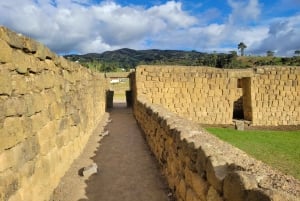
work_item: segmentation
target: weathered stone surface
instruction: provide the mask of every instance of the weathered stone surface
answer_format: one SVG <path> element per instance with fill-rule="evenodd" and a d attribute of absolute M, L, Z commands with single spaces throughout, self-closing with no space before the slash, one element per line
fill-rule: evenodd
<path fill-rule="evenodd" d="M 178 192 L 179 196 L 183 199 L 185 199 L 186 195 L 186 185 L 183 179 L 181 179 L 179 185 L 177 186 L 178 190 Z"/>
<path fill-rule="evenodd" d="M 189 201 L 198 201 L 203 199 L 199 199 L 196 194 L 195 194 L 193 190 L 189 189 L 187 190 L 186 199 L 184 200 Z"/>
<path fill-rule="evenodd" d="M 20 95 L 24 95 L 28 93 L 29 93 L 29 91 L 28 84 L 29 86 L 27 79 L 23 76 L 25 75 L 13 75 L 11 78 L 11 82 L 13 91 L 13 95 L 17 96 Z"/>
<path fill-rule="evenodd" d="M 0 26 L 0 133 L 1 137 L 0 144 L 0 200 L 47 200 L 60 179 L 76 157 L 80 154 L 93 130 L 105 112 L 105 91 L 107 86 L 105 78 L 82 67 L 78 64 L 74 65 L 61 57 L 60 61 L 65 65 L 64 69 L 69 69 L 66 77 L 61 73 L 62 67 L 57 64 L 57 56 L 46 47 L 30 39 L 10 31 Z M 75 106 L 74 110 L 70 110 L 69 105 Z"/>
<path fill-rule="evenodd" d="M 106 135 L 109 135 L 109 131 L 107 130 L 103 132 L 100 134 L 102 137 L 108 136 Z"/>
<path fill-rule="evenodd" d="M 238 130 L 243 131 L 244 129 L 244 125 L 245 127 L 244 121 L 237 121 L 236 119 L 235 124 L 235 129 Z"/>
<path fill-rule="evenodd" d="M 207 197 L 207 201 L 223 201 L 223 200 L 219 193 L 211 186 L 208 191 Z"/>
<path fill-rule="evenodd" d="M 204 179 L 200 177 L 200 175 L 193 173 L 192 176 L 192 186 L 194 190 L 194 192 L 202 199 L 200 200 L 205 200 L 205 197 L 208 191 L 208 186 L 207 182 Z"/>
<path fill-rule="evenodd" d="M 4 171 L 10 168 L 11 169 L 18 172 L 22 169 L 27 162 L 33 160 L 39 152 L 39 148 L 36 137 L 31 137 L 28 139 L 24 140 L 24 142 L 20 143 L 15 146 L 4 152 L 0 153 L 0 161 L 1 162 L 0 172 Z"/>
<path fill-rule="evenodd" d="M 11 95 L 12 91 L 12 85 L 10 79 L 5 73 L 9 73 L 7 72 L 5 72 L 1 71 L 1 68 L 0 70 L 0 96 L 1 94 L 4 95 Z"/>
<path fill-rule="evenodd" d="M 26 95 L 24 97 L 27 108 L 27 116 L 31 116 L 37 113 L 42 111 L 43 109 L 47 108 L 44 104 L 44 100 L 43 100 L 41 95 L 36 93 L 32 93 L 34 94 Z"/>
<path fill-rule="evenodd" d="M 7 43 L 7 42 L 1 39 L 0 40 L 0 63 L 8 63 L 12 62 L 13 57 L 12 55 L 12 51 L 13 51 Z"/>
<path fill-rule="evenodd" d="M 36 57 L 40 59 L 40 60 L 51 59 L 55 59 L 56 55 L 50 51 L 51 50 L 42 44 L 41 43 L 37 43 L 37 49 L 35 54 L 33 55 Z"/>
<path fill-rule="evenodd" d="M 228 173 L 228 171 L 227 162 L 219 158 L 214 157 L 210 157 L 207 163 L 206 169 L 207 173 L 207 179 L 208 181 L 217 191 L 222 192 L 223 190 L 223 181 L 226 176 Z"/>
<path fill-rule="evenodd" d="M 223 186 L 224 191 L 224 195 L 225 199 L 229 200 L 242 201 L 246 200 L 247 194 L 246 190 L 257 188 L 257 183 L 254 177 L 251 175 L 247 173 L 241 172 L 232 172 L 234 173 L 229 173 L 226 177 L 224 181 L 224 188 Z"/>
<path fill-rule="evenodd" d="M 258 187 L 257 182 L 254 175 L 263 173 L 272 179 L 268 181 L 268 185 L 264 185 L 261 189 L 264 193 L 268 189 L 272 189 L 271 193 L 264 194 L 273 201 L 276 195 L 282 198 L 277 192 L 284 188 L 295 194 L 299 194 L 298 188 L 294 186 L 300 186 L 299 182 L 289 177 L 288 181 L 281 173 L 277 172 L 274 174 L 275 170 L 250 157 L 245 153 L 238 149 L 222 141 L 198 127 L 193 123 L 183 119 L 159 105 L 155 104 L 150 100 L 142 96 L 139 97 L 134 106 L 134 114 L 155 156 L 160 163 L 166 176 L 171 189 L 175 189 L 178 200 L 184 200 L 183 195 L 192 199 L 194 193 L 198 199 L 206 201 L 243 200 L 260 198 L 264 199 L 264 195 L 254 193 Z M 194 136 L 188 134 L 198 128 L 200 132 Z M 185 132 L 185 138 L 180 138 L 179 134 Z M 296 199 L 285 197 L 290 201 L 294 201 Z M 273 189 L 275 182 L 278 189 Z M 285 184 L 279 187 L 278 183 Z M 295 185 L 285 185 L 288 183 Z M 229 179 L 236 177 L 238 179 Z M 197 168 L 192 168 L 196 165 Z"/>
<path fill-rule="evenodd" d="M 98 167 L 96 163 L 94 163 L 88 166 L 83 168 L 83 172 L 82 173 L 84 177 L 88 177 L 92 175 L 97 173 L 98 171 Z"/>
<path fill-rule="evenodd" d="M 20 185 L 16 175 L 14 172 L 9 170 L 4 173 L 1 173 L 0 176 L 0 200 L 5 200 L 3 201 L 9 200 L 9 199 L 12 195 L 16 193 L 16 192 L 20 187 Z"/>
<path fill-rule="evenodd" d="M 20 116 L 24 114 L 25 114 L 26 110 L 25 100 L 22 98 L 13 97 L 8 99 L 7 99 L 3 104 L 4 115 L 7 117 L 12 116 Z"/>
<path fill-rule="evenodd" d="M 247 192 L 247 201 L 258 201 L 256 200 L 263 201 L 272 201 L 272 200 L 271 196 L 267 194 L 267 193 L 260 189 L 253 189 Z"/>
<path fill-rule="evenodd" d="M 24 133 L 24 128 L 26 128 L 24 124 L 24 119 L 19 117 L 16 118 L 12 117 L 6 117 L 3 124 L 3 128 L 0 127 L 1 135 L 0 146 L 0 150 L 4 150 L 12 147 L 21 142 L 25 138 Z"/>
<path fill-rule="evenodd" d="M 206 181 L 202 178 L 201 177 L 200 175 L 195 173 L 187 169 L 186 167 L 185 172 L 185 180 L 187 183 L 191 188 L 197 195 L 201 200 L 205 200 L 208 189 L 208 185 Z"/>
<path fill-rule="evenodd" d="M 49 116 L 51 120 L 56 120 L 61 118 L 64 113 L 64 107 L 61 103 L 55 102 L 49 105 Z"/>

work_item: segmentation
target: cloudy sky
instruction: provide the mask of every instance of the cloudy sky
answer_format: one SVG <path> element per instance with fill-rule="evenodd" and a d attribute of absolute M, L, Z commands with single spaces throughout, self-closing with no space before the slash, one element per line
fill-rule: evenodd
<path fill-rule="evenodd" d="M 293 55 L 294 51 L 300 49 L 300 0 L 177 0 L 171 1 L 157 0 L 55 0 L 0 0 L 0 24 L 10 28 L 15 31 L 31 37 L 45 44 L 58 54 L 100 52 L 118 49 L 126 47 L 136 49 L 168 49 L 195 50 L 205 52 L 226 52 L 237 49 L 237 44 L 242 41 L 247 45 L 246 54 L 259 55 L 265 55 L 266 51 L 270 50 L 281 56 L 288 56 Z"/>

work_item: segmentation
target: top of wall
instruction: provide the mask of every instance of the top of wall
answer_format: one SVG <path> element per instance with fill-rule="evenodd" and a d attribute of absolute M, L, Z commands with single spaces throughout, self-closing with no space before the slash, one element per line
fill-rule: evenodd
<path fill-rule="evenodd" d="M 90 70 L 81 66 L 80 64 L 73 62 L 67 60 L 61 56 L 59 56 L 53 52 L 47 47 L 41 43 L 34 40 L 19 33 L 14 32 L 5 27 L 0 26 L 0 64 L 10 63 L 14 65 L 19 73 L 24 73 L 28 70 L 34 73 L 39 70 L 28 65 L 28 63 L 33 62 L 29 59 L 25 60 L 27 59 L 20 58 L 20 53 L 32 56 L 36 58 L 41 61 L 52 60 L 56 66 L 68 71 L 73 71 L 79 68 L 83 68 L 89 73 L 93 74 L 94 73 Z"/>
<path fill-rule="evenodd" d="M 195 73 L 203 73 L 226 74 L 227 77 L 233 78 L 252 77 L 261 74 L 270 74 L 272 70 L 273 71 L 289 71 L 292 69 L 299 71 L 300 71 L 300 67 L 296 66 L 261 66 L 253 68 L 239 69 L 224 69 L 212 67 L 204 66 L 181 66 L 161 65 L 141 65 L 137 67 L 137 70 L 142 71 L 146 69 L 148 70 L 146 71 L 161 72 L 170 72 L 170 68 L 174 73 L 186 72 L 188 68 L 190 72 Z"/>

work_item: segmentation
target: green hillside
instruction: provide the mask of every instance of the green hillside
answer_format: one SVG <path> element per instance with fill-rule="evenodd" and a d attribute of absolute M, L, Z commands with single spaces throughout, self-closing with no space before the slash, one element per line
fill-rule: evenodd
<path fill-rule="evenodd" d="M 266 56 L 262 57 L 254 56 L 247 56 L 239 57 L 235 51 L 231 52 L 227 54 L 223 53 L 205 53 L 194 51 L 165 50 L 159 50 L 155 49 L 147 50 L 134 50 L 125 48 L 113 51 L 107 51 L 103 53 L 91 53 L 83 55 L 65 55 L 66 58 L 72 61 L 77 61 L 86 67 L 95 69 L 104 72 L 126 70 L 124 71 L 134 68 L 138 65 L 146 64 L 157 65 L 176 65 L 199 66 L 209 66 L 221 68 L 246 68 L 255 66 L 274 65 L 287 65 L 300 66 L 300 57 L 274 57 Z"/>

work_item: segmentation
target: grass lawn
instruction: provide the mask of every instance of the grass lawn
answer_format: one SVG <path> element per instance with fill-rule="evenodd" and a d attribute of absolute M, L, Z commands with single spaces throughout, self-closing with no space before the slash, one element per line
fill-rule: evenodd
<path fill-rule="evenodd" d="M 294 176 L 295 178 L 300 179 L 300 131 L 258 131 L 254 130 L 248 131 L 238 131 L 231 128 L 206 128 L 209 132 L 215 135 L 221 139 L 228 142 L 233 145 L 246 152 L 253 157 L 262 161 L 282 171 L 283 172 Z"/>
<path fill-rule="evenodd" d="M 125 79 L 127 80 L 125 82 L 115 83 L 110 85 L 111 90 L 115 91 L 114 92 L 114 101 L 117 101 L 126 102 L 126 98 L 125 93 L 126 95 L 126 90 L 129 90 L 130 86 L 129 88 L 129 79 Z"/>

